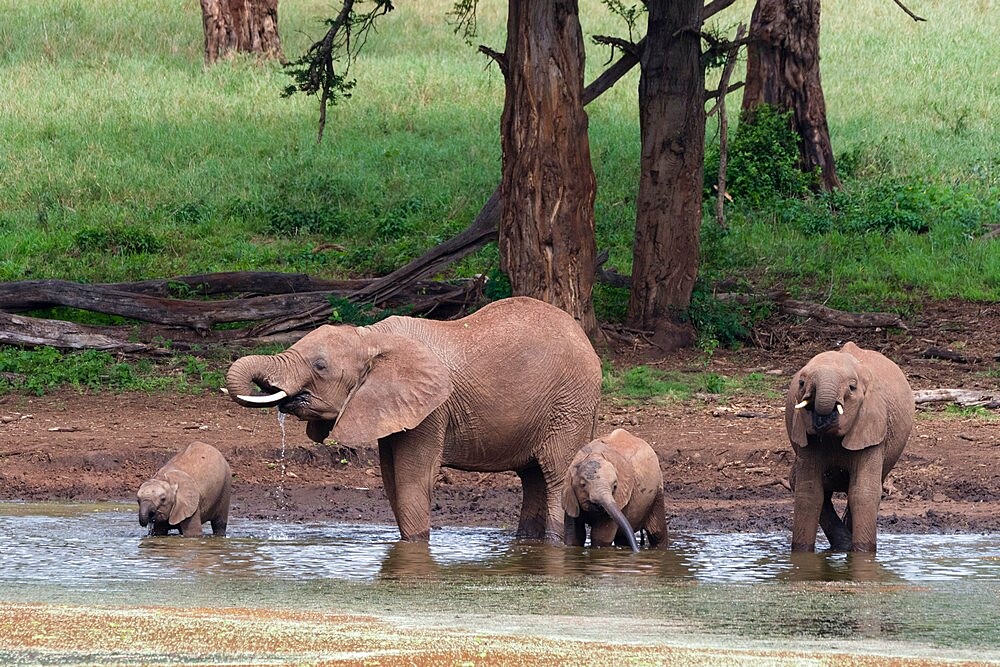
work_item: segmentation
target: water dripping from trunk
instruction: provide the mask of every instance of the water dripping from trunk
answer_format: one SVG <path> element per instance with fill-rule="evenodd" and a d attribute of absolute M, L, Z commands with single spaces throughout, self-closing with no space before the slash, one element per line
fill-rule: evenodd
<path fill-rule="evenodd" d="M 280 411 L 276 414 L 281 433 L 281 446 L 279 459 L 280 471 L 280 475 L 275 498 L 278 510 L 285 510 L 285 497 L 283 488 L 283 484 L 286 473 L 286 464 L 285 460 L 286 452 L 286 433 L 285 426 L 286 414 Z"/>

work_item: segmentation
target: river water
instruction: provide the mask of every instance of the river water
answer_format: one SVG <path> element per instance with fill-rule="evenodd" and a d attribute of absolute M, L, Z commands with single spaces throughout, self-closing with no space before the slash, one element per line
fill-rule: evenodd
<path fill-rule="evenodd" d="M 671 534 L 670 549 L 633 554 L 623 549 L 573 549 L 517 542 L 508 531 L 474 528 L 435 529 L 429 546 L 398 542 L 395 526 L 336 524 L 282 524 L 236 519 L 229 524 L 229 538 L 147 537 L 130 506 L 0 503 L 0 607 L 25 604 L 118 607 L 266 608 L 365 615 L 392 622 L 398 628 L 464 630 L 593 641 L 596 622 L 601 636 L 641 645 L 690 641 L 703 645 L 862 650 L 888 655 L 947 657 L 1000 662 L 1000 534 L 880 535 L 878 556 L 821 553 L 789 554 L 787 534 Z M 0 661 L 6 664 L 26 657 L 17 646 L 0 646 Z"/>

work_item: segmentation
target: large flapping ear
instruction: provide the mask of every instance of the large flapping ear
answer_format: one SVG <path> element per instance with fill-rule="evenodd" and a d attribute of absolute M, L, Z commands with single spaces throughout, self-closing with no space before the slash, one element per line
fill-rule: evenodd
<path fill-rule="evenodd" d="M 807 428 L 807 420 L 810 414 L 803 408 L 794 408 L 801 398 L 798 387 L 798 383 L 801 375 L 801 371 L 793 375 L 786 397 L 786 427 L 790 441 L 801 448 L 808 445 Z"/>
<path fill-rule="evenodd" d="M 165 475 L 174 493 L 174 502 L 168 517 L 168 523 L 175 526 L 191 516 L 199 509 L 200 495 L 195 482 L 188 474 L 175 469 Z"/>
<path fill-rule="evenodd" d="M 451 395 L 452 385 L 449 370 L 425 344 L 412 338 L 368 330 L 362 340 L 372 351 L 359 383 L 351 393 L 330 434 L 337 440 L 349 443 L 369 442 L 397 432 L 415 428 Z"/>
<path fill-rule="evenodd" d="M 843 448 L 854 451 L 880 444 L 885 441 L 888 431 L 888 404 L 882 390 L 870 369 L 859 362 L 859 389 L 863 390 L 863 399 L 850 431 L 845 434 L 842 443 Z"/>
<path fill-rule="evenodd" d="M 612 496 L 619 508 L 624 508 L 630 500 L 636 483 L 636 474 L 634 468 L 628 459 L 624 457 L 615 450 L 611 448 L 607 448 L 602 454 L 607 461 L 615 468 L 617 475 L 617 488 Z"/>
<path fill-rule="evenodd" d="M 573 473 L 575 466 L 571 465 L 565 474 L 562 502 L 564 511 L 566 515 L 576 519 L 580 514 L 580 507 L 576 495 L 573 482 Z"/>

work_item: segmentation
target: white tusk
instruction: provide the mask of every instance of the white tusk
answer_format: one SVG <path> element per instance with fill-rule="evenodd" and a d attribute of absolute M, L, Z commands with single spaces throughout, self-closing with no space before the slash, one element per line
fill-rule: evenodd
<path fill-rule="evenodd" d="M 794 408 L 796 409 L 800 409 L 805 407 L 808 403 L 808 399 L 804 400 L 803 400 L 795 405 Z"/>
<path fill-rule="evenodd" d="M 289 395 L 284 391 L 279 391 L 271 395 L 255 396 L 238 395 L 237 399 L 247 403 L 256 404 L 268 404 L 275 403 L 287 397 Z"/>
<path fill-rule="evenodd" d="M 836 406 L 836 408 L 839 414 L 842 415 L 844 414 L 844 409 L 842 405 L 838 403 Z"/>
<path fill-rule="evenodd" d="M 225 395 L 228 395 L 229 393 L 228 389 L 224 387 L 220 387 L 220 392 Z"/>

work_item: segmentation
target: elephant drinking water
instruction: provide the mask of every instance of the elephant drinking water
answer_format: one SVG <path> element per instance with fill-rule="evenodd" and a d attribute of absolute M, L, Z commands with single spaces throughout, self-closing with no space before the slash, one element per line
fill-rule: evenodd
<path fill-rule="evenodd" d="M 377 440 L 384 487 L 404 541 L 429 539 L 431 491 L 440 466 L 480 472 L 516 471 L 522 481 L 523 499 L 517 535 L 522 537 L 561 540 L 563 515 L 561 501 L 564 472 L 575 452 L 592 438 L 601 386 L 601 364 L 584 332 L 570 315 L 551 305 L 526 297 L 516 297 L 493 302 L 470 316 L 452 322 L 393 316 L 368 327 L 322 325 L 280 354 L 239 358 L 227 372 L 227 388 L 232 399 L 247 407 L 274 406 L 307 422 L 306 433 L 316 443 L 331 437 L 341 442 L 358 443 Z M 257 387 L 266 395 L 254 395 Z"/>

